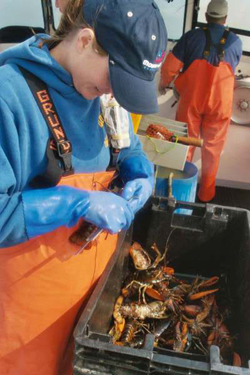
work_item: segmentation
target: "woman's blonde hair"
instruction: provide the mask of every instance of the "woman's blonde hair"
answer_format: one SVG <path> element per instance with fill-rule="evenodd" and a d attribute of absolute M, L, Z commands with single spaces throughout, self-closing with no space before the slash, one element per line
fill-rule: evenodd
<path fill-rule="evenodd" d="M 89 26 L 87 22 L 85 21 L 83 13 L 83 6 L 84 0 L 68 0 L 64 13 L 61 18 L 59 25 L 54 34 L 51 38 L 44 41 L 50 49 L 54 47 L 67 38 L 69 34 L 73 33 L 78 30 L 86 28 L 90 28 L 94 31 L 93 27 Z M 107 55 L 106 51 L 103 50 L 96 40 L 95 40 L 94 44 L 94 48 L 96 52 L 102 55 Z"/>

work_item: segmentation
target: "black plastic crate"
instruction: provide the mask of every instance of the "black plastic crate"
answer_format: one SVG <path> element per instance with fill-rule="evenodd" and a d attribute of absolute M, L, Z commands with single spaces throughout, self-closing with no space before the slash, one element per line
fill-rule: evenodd
<path fill-rule="evenodd" d="M 172 375 L 233 374 L 245 375 L 250 373 L 249 358 L 250 360 L 250 218 L 249 211 L 235 208 L 209 205 L 202 205 L 171 201 L 166 198 L 154 197 L 136 216 L 133 232 L 122 233 L 117 249 L 96 287 L 80 319 L 75 331 L 75 346 L 74 375 L 87 374 L 117 375 L 144 374 L 153 375 L 168 374 Z M 121 286 L 128 271 L 129 257 L 129 250 L 132 238 L 149 251 L 153 243 L 163 252 L 168 241 L 167 259 L 176 272 L 207 277 L 211 277 L 217 275 L 226 278 L 230 293 L 232 309 L 233 313 L 229 328 L 231 333 L 236 336 L 236 348 L 242 359 L 244 367 L 227 366 L 221 363 L 219 348 L 215 346 L 211 347 L 209 358 L 188 353 L 177 353 L 167 349 L 153 348 L 154 336 L 150 334 L 146 335 L 146 340 L 142 349 L 137 349 L 113 345 L 108 333 L 112 323 L 112 316 L 114 304 L 120 293 Z M 173 214 L 176 207 L 194 209 L 193 215 Z"/>

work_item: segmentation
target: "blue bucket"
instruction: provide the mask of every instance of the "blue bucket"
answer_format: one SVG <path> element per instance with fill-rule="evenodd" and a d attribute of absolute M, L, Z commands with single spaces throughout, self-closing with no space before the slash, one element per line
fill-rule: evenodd
<path fill-rule="evenodd" d="M 171 172 L 173 173 L 172 188 L 172 193 L 176 200 L 184 201 L 189 202 L 195 202 L 196 192 L 197 188 L 198 174 L 198 170 L 196 166 L 192 163 L 186 161 L 185 166 L 183 171 L 167 168 L 159 166 L 157 168 L 156 182 L 155 189 L 155 195 L 160 196 L 168 196 L 168 177 Z M 192 210 L 182 209 L 176 209 L 175 213 L 192 215 Z"/>

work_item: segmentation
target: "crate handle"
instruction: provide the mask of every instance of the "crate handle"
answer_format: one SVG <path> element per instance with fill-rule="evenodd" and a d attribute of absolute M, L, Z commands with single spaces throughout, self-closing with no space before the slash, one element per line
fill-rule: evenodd
<path fill-rule="evenodd" d="M 220 350 L 218 346 L 212 345 L 210 348 L 210 365 L 211 371 L 210 373 L 211 375 L 220 373 L 223 374 L 247 375 L 249 375 L 249 371 L 250 365 L 248 369 L 247 368 L 232 366 L 225 365 L 221 363 L 220 356 Z"/>
<path fill-rule="evenodd" d="M 204 204 L 189 202 L 182 201 L 178 201 L 172 196 L 167 197 L 157 196 L 152 196 L 152 206 L 153 210 L 157 210 L 162 211 L 169 212 L 171 219 L 171 228 L 178 228 L 195 231 L 203 232 L 204 228 L 208 228 L 215 221 L 222 223 L 226 226 L 228 222 L 228 215 L 225 211 L 223 207 L 211 205 L 212 204 Z M 175 210 L 180 208 L 187 209 L 195 211 L 195 214 L 191 215 L 175 214 Z"/>

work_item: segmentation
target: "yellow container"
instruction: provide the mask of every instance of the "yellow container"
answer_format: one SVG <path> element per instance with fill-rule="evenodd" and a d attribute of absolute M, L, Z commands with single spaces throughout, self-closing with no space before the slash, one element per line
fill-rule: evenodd
<path fill-rule="evenodd" d="M 131 113 L 132 122 L 133 122 L 134 133 L 137 133 L 140 123 L 142 115 L 138 114 Z"/>

